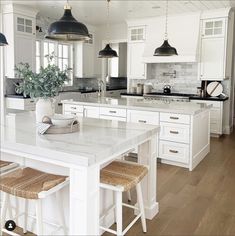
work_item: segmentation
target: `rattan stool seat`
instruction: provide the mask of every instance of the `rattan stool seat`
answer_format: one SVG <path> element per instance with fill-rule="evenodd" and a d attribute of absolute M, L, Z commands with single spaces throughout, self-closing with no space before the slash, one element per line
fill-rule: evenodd
<path fill-rule="evenodd" d="M 11 162 L 9 162 L 0 160 L 0 168 L 2 168 L 11 164 L 13 163 Z"/>
<path fill-rule="evenodd" d="M 39 198 L 38 194 L 43 191 L 47 191 L 59 184 L 65 181 L 67 177 L 65 176 L 51 174 L 27 167 L 25 168 L 21 168 L 4 175 L 0 179 L 0 190 L 15 196 L 20 197 L 27 199 L 37 199 Z"/>
<path fill-rule="evenodd" d="M 147 173 L 148 172 L 148 168 L 146 166 L 131 162 L 115 160 L 101 170 L 100 175 L 100 181 L 102 184 L 106 184 L 111 185 L 117 187 L 119 187 L 121 191 L 127 191 L 136 186 L 143 178 Z"/>

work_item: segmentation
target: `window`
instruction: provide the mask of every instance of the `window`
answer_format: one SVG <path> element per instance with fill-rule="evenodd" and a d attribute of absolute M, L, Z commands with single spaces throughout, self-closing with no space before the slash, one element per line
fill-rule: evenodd
<path fill-rule="evenodd" d="M 40 41 L 36 41 L 36 73 L 39 73 L 41 65 L 41 46 Z"/>
<path fill-rule="evenodd" d="M 64 70 L 68 68 L 72 68 L 73 62 L 73 48 L 72 44 L 60 43 L 53 42 L 45 40 L 39 41 L 41 40 L 37 40 L 36 43 L 36 73 L 40 72 L 40 67 L 43 66 L 44 68 L 48 65 L 49 61 L 47 55 L 55 54 L 52 63 L 56 65 L 62 70 Z M 73 73 L 69 73 L 69 75 L 70 81 L 65 83 L 67 85 L 72 85 Z"/>

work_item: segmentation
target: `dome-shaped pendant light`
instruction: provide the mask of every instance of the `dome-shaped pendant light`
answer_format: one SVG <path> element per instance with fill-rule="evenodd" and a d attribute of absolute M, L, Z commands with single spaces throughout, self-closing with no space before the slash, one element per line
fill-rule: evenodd
<path fill-rule="evenodd" d="M 64 41 L 84 41 L 90 39 L 90 35 L 87 28 L 84 24 L 77 21 L 72 15 L 71 8 L 72 10 L 71 5 L 70 7 L 67 0 L 67 4 L 64 7 L 64 13 L 63 17 L 59 20 L 53 23 L 49 26 L 48 33 L 45 37 L 45 38 L 53 40 Z"/>
<path fill-rule="evenodd" d="M 109 58 L 118 57 L 117 52 L 111 48 L 109 43 L 108 43 L 103 50 L 99 51 L 99 56 L 97 57 L 102 58 Z M 108 42 L 110 40 L 109 35 L 109 6 L 110 0 L 107 0 L 107 38 Z"/>
<path fill-rule="evenodd" d="M 164 42 L 160 47 L 155 50 L 154 55 L 155 56 L 169 56 L 178 55 L 177 50 L 168 43 L 168 35 L 167 31 L 168 21 L 168 0 L 166 2 L 166 15 L 165 32 L 165 37 Z"/>
<path fill-rule="evenodd" d="M 8 43 L 4 34 L 0 33 L 0 46 L 4 46 L 8 45 Z"/>

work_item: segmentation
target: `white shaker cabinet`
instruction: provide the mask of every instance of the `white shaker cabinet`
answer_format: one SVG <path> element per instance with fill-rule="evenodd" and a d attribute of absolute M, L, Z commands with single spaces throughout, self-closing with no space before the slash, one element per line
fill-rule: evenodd
<path fill-rule="evenodd" d="M 191 102 L 198 103 L 204 103 L 208 105 L 212 105 L 212 107 L 210 111 L 210 132 L 212 136 L 219 136 L 223 134 L 223 101 L 211 101 L 195 100 L 191 100 Z"/>
<path fill-rule="evenodd" d="M 128 78 L 131 79 L 146 79 L 146 64 L 143 63 L 143 56 L 145 45 L 145 43 L 141 42 L 137 42 L 139 43 L 129 43 L 128 46 Z"/>
<path fill-rule="evenodd" d="M 3 31 L 8 41 L 9 45 L 5 49 L 5 75 L 8 77 L 15 78 L 15 73 L 14 69 L 17 64 L 21 62 L 29 64 L 33 71 L 35 71 L 35 56 L 36 32 L 36 27 L 35 25 L 37 12 L 35 10 L 26 8 L 22 9 L 22 7 L 17 5 L 9 4 L 4 6 L 3 11 Z M 13 27 L 8 27 L 10 23 Z"/>
<path fill-rule="evenodd" d="M 233 31 L 233 18 L 227 17 L 219 17 L 221 18 L 207 19 L 201 20 L 201 30 L 199 60 L 199 76 L 201 80 L 214 80 L 221 81 L 227 79 L 231 76 L 231 71 L 229 71 L 231 58 L 232 48 L 232 44 L 230 35 Z"/>
<path fill-rule="evenodd" d="M 132 27 L 128 28 L 128 47 L 127 66 L 127 70 L 128 78 L 131 79 L 146 79 L 146 65 L 143 61 L 143 57 L 145 46 L 146 31 L 146 27 L 144 26 L 135 26 L 137 27 Z"/>
<path fill-rule="evenodd" d="M 85 106 L 83 107 L 84 117 L 95 118 L 99 118 L 99 107 L 93 106 Z"/>
<path fill-rule="evenodd" d="M 84 78 L 93 77 L 94 75 L 94 57 L 95 53 L 94 50 L 93 33 L 92 35 L 92 39 L 88 41 L 84 42 L 75 43 L 74 46 L 74 50 L 75 62 L 76 62 L 74 65 L 74 75 L 77 77 Z"/>

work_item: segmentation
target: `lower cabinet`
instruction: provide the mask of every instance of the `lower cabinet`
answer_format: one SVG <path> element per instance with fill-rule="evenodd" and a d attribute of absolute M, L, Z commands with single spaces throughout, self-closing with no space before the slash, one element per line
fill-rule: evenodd
<path fill-rule="evenodd" d="M 210 111 L 210 133 L 213 135 L 222 135 L 223 133 L 223 101 L 213 101 L 191 100 L 191 102 L 198 103 L 204 103 L 208 105 L 212 105 L 212 107 Z"/>
<path fill-rule="evenodd" d="M 207 129 L 209 126 L 209 110 L 200 113 L 195 115 L 176 114 L 174 113 L 158 112 L 142 110 L 134 110 L 126 108 L 109 107 L 81 105 L 65 103 L 63 105 L 63 114 L 73 114 L 79 116 L 98 118 L 103 119 L 117 121 L 124 121 L 136 123 L 155 125 L 160 125 L 160 133 L 157 142 L 158 150 L 157 157 L 164 163 L 185 167 L 191 170 L 204 158 L 209 151 L 210 147 L 209 130 Z"/>
<path fill-rule="evenodd" d="M 127 120 L 128 122 L 139 123 L 150 124 L 155 125 L 159 125 L 159 112 L 142 111 L 136 110 L 128 110 L 127 113 Z"/>
<path fill-rule="evenodd" d="M 34 99 L 28 98 L 25 99 L 21 98 L 13 98 L 7 97 L 6 100 L 6 107 L 9 109 L 23 110 L 27 111 L 31 111 L 35 110 L 36 105 L 36 101 Z"/>
<path fill-rule="evenodd" d="M 97 118 L 99 118 L 99 107 L 93 106 L 85 106 L 84 105 L 83 110 L 84 117 Z"/>
<path fill-rule="evenodd" d="M 161 140 L 160 139 L 159 146 L 159 157 L 170 161 L 178 162 L 186 164 L 190 163 L 189 162 L 189 145 L 187 144 L 172 142 Z"/>

